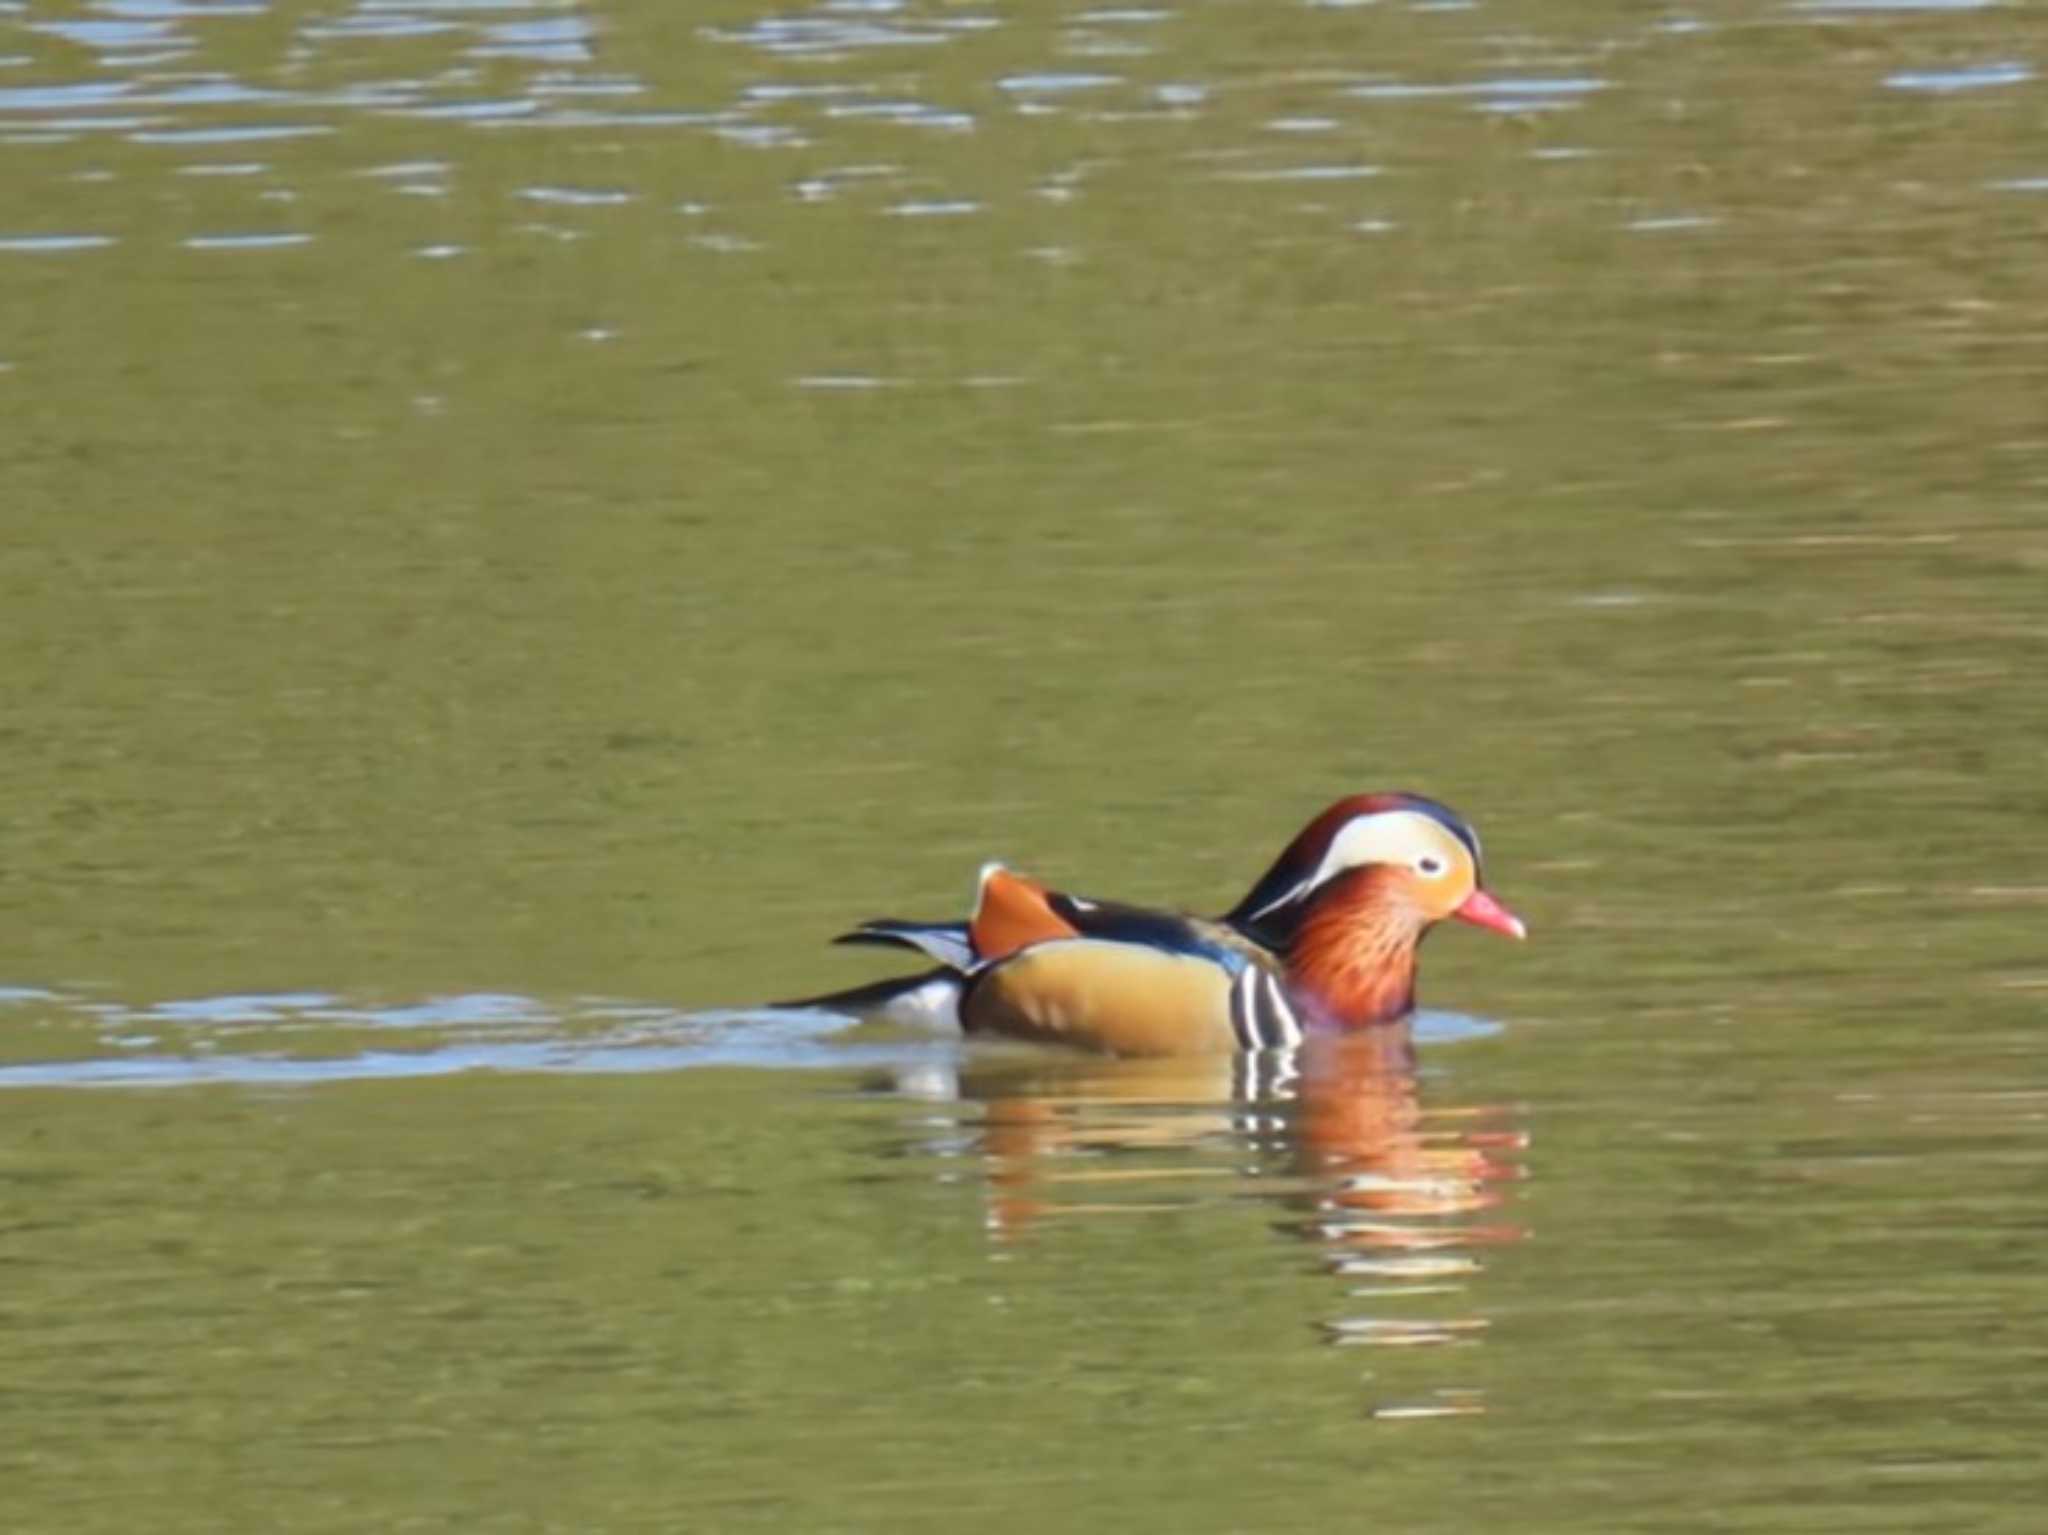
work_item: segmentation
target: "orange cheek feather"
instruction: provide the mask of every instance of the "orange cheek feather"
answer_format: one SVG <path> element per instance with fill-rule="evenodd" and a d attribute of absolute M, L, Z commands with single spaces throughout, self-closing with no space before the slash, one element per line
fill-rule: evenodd
<path fill-rule="evenodd" d="M 1415 974 L 1415 948 L 1425 917 L 1400 873 L 1383 867 L 1356 871 L 1335 881 L 1304 922 L 1290 953 L 1290 964 L 1297 981 L 1341 1026 L 1354 1027 L 1400 1016 L 1412 1006 Z"/>

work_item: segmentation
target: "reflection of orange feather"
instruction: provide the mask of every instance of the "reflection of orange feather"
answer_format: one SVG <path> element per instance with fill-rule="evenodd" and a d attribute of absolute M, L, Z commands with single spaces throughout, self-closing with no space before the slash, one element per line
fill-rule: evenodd
<path fill-rule="evenodd" d="M 1027 1096 L 993 1101 L 984 1120 L 983 1148 L 988 1158 L 991 1189 L 989 1229 L 999 1239 L 1033 1224 L 1047 1211 L 1044 1201 L 1034 1195 L 1038 1178 L 1033 1159 L 1045 1153 L 1048 1141 L 1056 1144 L 1061 1134 L 1058 1112 L 1053 1106 Z"/>
<path fill-rule="evenodd" d="M 991 868 L 982 882 L 978 903 L 970 924 L 970 938 L 975 954 L 985 962 L 1003 958 L 1031 944 L 1078 936 L 1078 930 L 1052 910 L 1049 901 L 1050 891 L 1044 885 L 999 867 Z"/>

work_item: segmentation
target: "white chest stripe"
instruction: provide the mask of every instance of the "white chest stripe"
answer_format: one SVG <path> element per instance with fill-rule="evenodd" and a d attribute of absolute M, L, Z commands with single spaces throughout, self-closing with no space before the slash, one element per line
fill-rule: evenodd
<path fill-rule="evenodd" d="M 1257 965 L 1248 965 L 1233 982 L 1230 1000 L 1230 1019 L 1235 1038 L 1240 1050 L 1291 1049 L 1303 1040 L 1303 1029 L 1276 976 Z"/>

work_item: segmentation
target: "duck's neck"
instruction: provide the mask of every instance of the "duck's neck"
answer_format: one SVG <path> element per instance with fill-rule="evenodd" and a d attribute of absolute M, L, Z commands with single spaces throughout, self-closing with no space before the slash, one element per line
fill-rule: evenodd
<path fill-rule="evenodd" d="M 1320 893 L 1294 931 L 1286 953 L 1289 987 L 1330 1026 L 1350 1030 L 1399 1019 L 1414 1008 L 1418 945 L 1427 926 L 1417 910 L 1393 893 L 1385 871 L 1366 867 L 1341 877 Z"/>

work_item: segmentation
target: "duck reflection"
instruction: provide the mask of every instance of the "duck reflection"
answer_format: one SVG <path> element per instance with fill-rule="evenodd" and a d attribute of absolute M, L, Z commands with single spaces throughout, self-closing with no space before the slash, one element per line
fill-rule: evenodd
<path fill-rule="evenodd" d="M 980 1105 L 979 1116 L 962 1116 L 957 1134 L 923 1149 L 978 1160 L 984 1182 L 988 1231 L 999 1245 L 1025 1240 L 1046 1223 L 1090 1217 L 1132 1218 L 1199 1198 L 1248 1197 L 1271 1201 L 1288 1213 L 1279 1230 L 1311 1246 L 1331 1273 L 1346 1281 L 1346 1311 L 1318 1323 L 1325 1340 L 1336 1345 L 1412 1346 L 1470 1341 L 1487 1326 L 1482 1315 L 1441 1315 L 1445 1299 L 1466 1296 L 1486 1249 L 1519 1240 L 1523 1231 L 1500 1211 L 1528 1141 L 1507 1106 L 1424 1104 L 1410 1030 L 1406 1025 L 1311 1039 L 1292 1051 L 1143 1060 L 1084 1058 L 1040 1052 L 970 1057 L 949 1082 L 924 1082 L 920 1094 Z M 1400 1412 L 1477 1412 L 1477 1399 L 1458 1398 Z"/>

